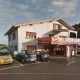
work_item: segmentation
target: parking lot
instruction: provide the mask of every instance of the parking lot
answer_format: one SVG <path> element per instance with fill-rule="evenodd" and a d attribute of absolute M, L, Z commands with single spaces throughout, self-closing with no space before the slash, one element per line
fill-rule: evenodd
<path fill-rule="evenodd" d="M 4 65 L 0 65 L 0 79 L 3 80 L 15 80 L 13 79 L 18 80 L 23 80 L 21 79 L 28 80 L 33 80 L 31 79 L 36 80 L 80 80 L 80 57 L 75 57 L 73 58 L 66 59 L 64 58 L 54 58 L 50 60 L 47 62 L 41 62 L 37 61 L 32 63 L 28 62 L 27 62 L 24 64 L 22 64 L 18 62 L 17 62 L 15 59 L 13 64 Z"/>

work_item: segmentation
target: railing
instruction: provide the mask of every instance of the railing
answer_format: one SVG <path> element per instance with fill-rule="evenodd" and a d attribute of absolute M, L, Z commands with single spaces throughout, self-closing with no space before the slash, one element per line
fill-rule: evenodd
<path fill-rule="evenodd" d="M 80 39 L 78 38 L 63 38 L 55 36 L 51 36 L 53 37 L 46 37 L 38 38 L 38 43 L 41 44 L 49 43 L 52 44 L 61 44 L 63 45 L 66 44 L 64 45 L 69 44 L 76 44 L 80 45 Z"/>
<path fill-rule="evenodd" d="M 78 38 L 67 38 L 55 37 L 51 37 L 51 44 L 76 44 L 80 45 L 80 39 Z"/>
<path fill-rule="evenodd" d="M 41 37 L 43 38 L 38 38 L 38 43 L 40 44 L 51 43 L 51 38 L 49 37 Z"/>

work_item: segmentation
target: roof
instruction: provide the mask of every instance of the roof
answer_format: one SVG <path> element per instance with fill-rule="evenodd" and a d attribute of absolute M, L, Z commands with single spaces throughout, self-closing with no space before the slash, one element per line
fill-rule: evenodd
<path fill-rule="evenodd" d="M 12 32 L 22 26 L 35 24 L 47 22 L 57 21 L 67 27 L 71 30 L 73 30 L 75 29 L 63 20 L 61 19 L 49 19 L 47 20 L 37 21 L 31 22 L 23 23 L 12 25 L 12 27 L 4 34 L 6 35 L 10 34 Z"/>
<path fill-rule="evenodd" d="M 62 19 L 57 19 L 57 21 L 67 27 L 72 30 L 75 30 L 75 28 L 74 28 L 67 23 Z"/>
<path fill-rule="evenodd" d="M 15 27 L 14 25 L 3 35 L 7 35 L 11 33 L 17 29 L 19 27 Z"/>

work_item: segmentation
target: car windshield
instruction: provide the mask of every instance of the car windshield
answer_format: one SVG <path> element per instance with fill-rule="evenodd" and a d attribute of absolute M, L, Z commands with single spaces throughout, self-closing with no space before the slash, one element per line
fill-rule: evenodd
<path fill-rule="evenodd" d="M 10 55 L 10 53 L 8 52 L 0 52 L 0 56 Z"/>
<path fill-rule="evenodd" d="M 27 54 L 27 50 L 22 50 L 21 49 L 20 54 Z"/>
<path fill-rule="evenodd" d="M 46 52 L 40 51 L 38 52 L 36 53 L 38 54 L 46 54 Z"/>

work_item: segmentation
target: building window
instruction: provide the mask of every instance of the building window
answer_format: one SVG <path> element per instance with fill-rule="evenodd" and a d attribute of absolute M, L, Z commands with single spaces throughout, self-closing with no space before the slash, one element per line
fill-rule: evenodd
<path fill-rule="evenodd" d="M 15 51 L 17 51 L 17 45 L 15 45 L 14 48 Z"/>
<path fill-rule="evenodd" d="M 76 38 L 76 34 L 71 32 L 70 33 L 70 38 Z"/>
<path fill-rule="evenodd" d="M 33 37 L 36 39 L 36 36 Z"/>
<path fill-rule="evenodd" d="M 62 25 L 58 24 L 53 24 L 53 29 L 62 29 Z"/>
<path fill-rule="evenodd" d="M 9 41 L 11 41 L 11 35 L 8 36 Z"/>
<path fill-rule="evenodd" d="M 8 48 L 10 49 L 10 44 Z"/>
<path fill-rule="evenodd" d="M 34 32 L 26 32 L 26 38 L 33 39 L 37 38 L 36 37 L 36 33 Z"/>
<path fill-rule="evenodd" d="M 11 47 L 13 50 L 13 45 Z"/>
<path fill-rule="evenodd" d="M 13 33 L 12 38 L 14 41 L 16 38 L 16 37 L 15 33 Z"/>

